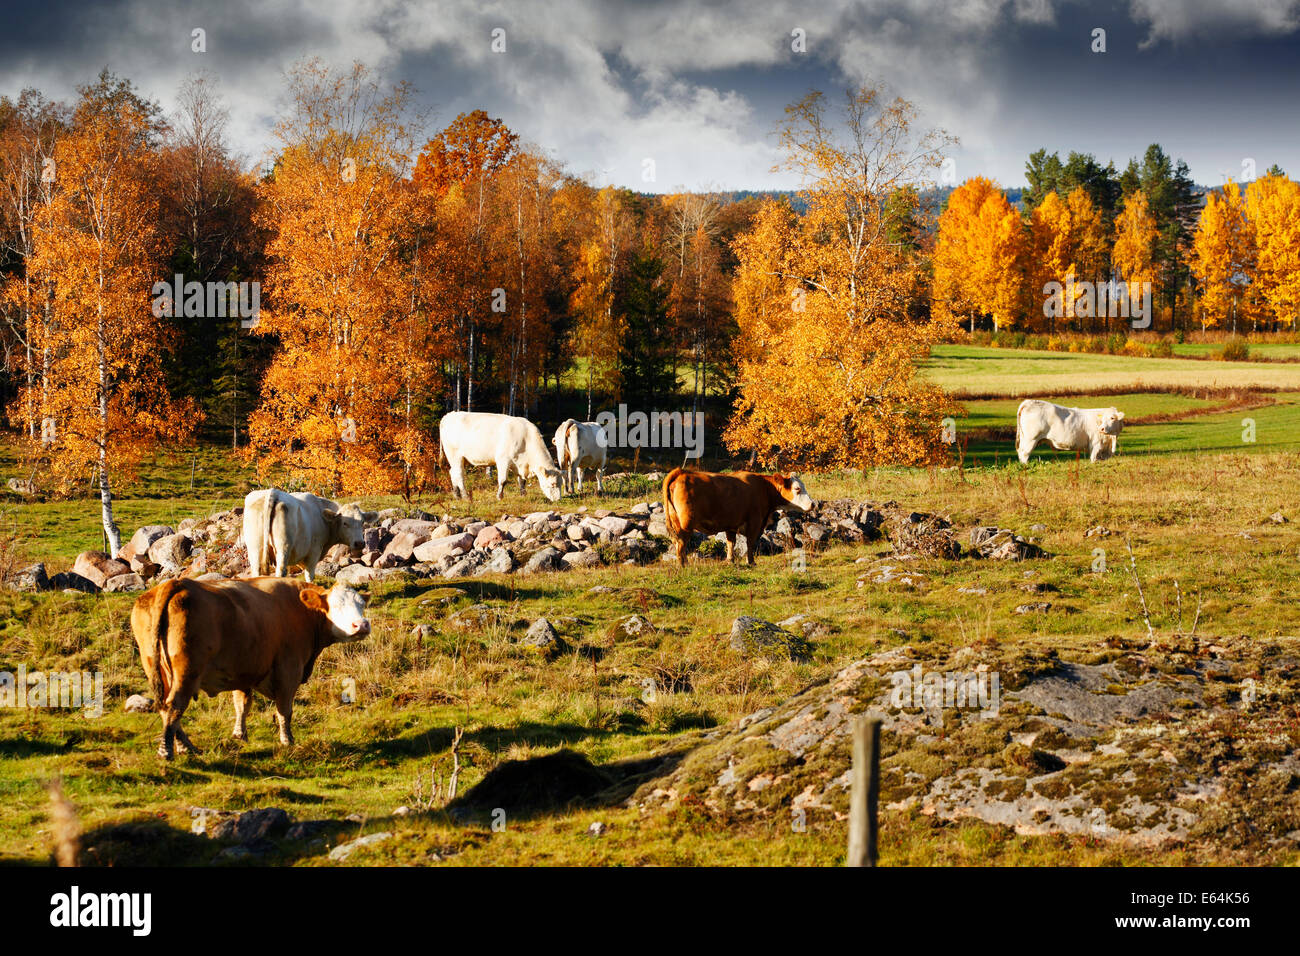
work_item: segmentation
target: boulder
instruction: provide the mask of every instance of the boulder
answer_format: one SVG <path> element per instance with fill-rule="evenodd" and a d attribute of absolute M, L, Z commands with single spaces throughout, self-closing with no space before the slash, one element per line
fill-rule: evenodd
<path fill-rule="evenodd" d="M 414 560 L 413 556 L 415 548 L 429 540 L 428 534 L 412 532 L 398 532 L 390 540 L 384 550 L 384 555 L 394 558 L 401 563 L 405 563 Z"/>
<path fill-rule="evenodd" d="M 149 698 L 139 694 L 132 694 L 125 702 L 123 708 L 125 712 L 132 713 L 151 713 L 154 709 L 154 702 Z"/>
<path fill-rule="evenodd" d="M 30 592 L 40 591 L 48 589 L 51 583 L 47 576 L 46 568 L 43 563 L 37 563 L 21 569 L 11 574 L 5 583 L 10 590 Z"/>
<path fill-rule="evenodd" d="M 434 538 L 414 548 L 413 555 L 418 562 L 435 562 L 446 555 L 467 552 L 474 546 L 474 535 L 467 532 L 440 538 Z"/>
<path fill-rule="evenodd" d="M 566 569 L 598 567 L 604 565 L 600 556 L 595 550 L 580 550 L 564 554 L 561 560 Z"/>
<path fill-rule="evenodd" d="M 178 533 L 162 535 L 151 543 L 147 552 L 149 560 L 158 565 L 165 571 L 174 571 L 181 568 L 190 555 L 192 548 L 192 542 L 188 536 Z"/>
<path fill-rule="evenodd" d="M 474 548 L 493 548 L 505 544 L 509 539 L 501 529 L 495 526 L 488 526 L 477 532 L 474 542 Z"/>
<path fill-rule="evenodd" d="M 398 518 L 391 523 L 390 529 L 394 534 L 401 533 L 410 533 L 418 535 L 423 535 L 425 539 L 433 536 L 434 531 L 437 526 L 437 522 L 414 518 Z"/>
<path fill-rule="evenodd" d="M 134 572 L 129 572 L 109 578 L 102 589 L 107 592 L 137 591 L 146 589 L 146 582 L 140 575 Z"/>
<path fill-rule="evenodd" d="M 66 591 L 70 590 L 85 593 L 97 593 L 100 589 L 94 582 L 72 571 L 56 573 L 49 581 L 49 589 Z"/>
<path fill-rule="evenodd" d="M 744 654 L 784 657 L 796 661 L 807 660 L 811 655 L 811 645 L 804 637 L 795 635 L 772 623 L 745 614 L 733 622 L 730 639 L 732 649 Z"/>
<path fill-rule="evenodd" d="M 598 520 L 599 526 L 610 533 L 615 536 L 621 536 L 627 532 L 632 524 L 626 519 L 615 515 L 611 515 Z"/>
<path fill-rule="evenodd" d="M 108 554 L 98 551 L 86 551 L 79 554 L 73 566 L 72 571 L 95 584 L 96 587 L 102 589 L 109 578 L 131 572 L 130 564 L 110 558 Z"/>
<path fill-rule="evenodd" d="M 175 533 L 174 529 L 170 526 L 160 525 L 149 525 L 138 528 L 126 546 L 121 549 L 120 556 L 125 560 L 129 560 L 131 556 L 146 555 L 151 545 L 161 537 Z M 223 515 L 214 515 L 212 520 L 219 520 Z"/>
<path fill-rule="evenodd" d="M 565 644 L 559 637 L 554 628 L 545 617 L 540 617 L 530 626 L 520 644 L 541 654 L 545 658 L 550 659 L 556 656 L 564 650 Z"/>
<path fill-rule="evenodd" d="M 561 562 L 561 552 L 555 548 L 547 546 L 535 552 L 529 559 L 523 569 L 523 573 L 528 574 L 540 572 L 559 570 Z"/>

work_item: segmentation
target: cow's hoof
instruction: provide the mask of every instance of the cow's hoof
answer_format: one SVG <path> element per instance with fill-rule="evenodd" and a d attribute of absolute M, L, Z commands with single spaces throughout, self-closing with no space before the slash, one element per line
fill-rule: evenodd
<path fill-rule="evenodd" d="M 156 753 L 159 758 L 165 761 L 170 761 L 173 759 L 173 755 L 167 750 L 165 746 L 160 745 L 157 750 Z"/>

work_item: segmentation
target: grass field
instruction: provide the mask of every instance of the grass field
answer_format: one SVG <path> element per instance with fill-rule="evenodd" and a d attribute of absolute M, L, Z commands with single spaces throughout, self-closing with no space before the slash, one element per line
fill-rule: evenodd
<path fill-rule="evenodd" d="M 1025 396 L 1067 392 L 1083 395 L 1091 390 L 1109 390 L 1132 386 L 1159 387 L 1232 388 L 1300 391 L 1300 365 L 1149 358 L 1093 354 L 1002 349 L 954 344 L 934 346 L 924 374 L 945 389 L 959 395 L 986 395 Z"/>
<path fill-rule="evenodd" d="M 1051 556 L 1031 563 L 922 559 L 910 563 L 924 587 L 863 583 L 863 571 L 896 561 L 886 541 L 815 552 L 802 575 L 780 557 L 761 557 L 755 571 L 701 559 L 683 572 L 664 564 L 373 587 L 369 640 L 328 650 L 298 697 L 294 748 L 274 747 L 270 705 L 256 701 L 244 747 L 229 741 L 229 695 L 196 701 L 186 718 L 190 734 L 207 751 L 163 766 L 154 755 L 159 718 L 121 712 L 126 695 L 146 691 L 127 623 L 133 595 L 0 594 L 0 669 L 102 670 L 109 699 L 100 719 L 56 711 L 0 711 L 0 862 L 46 863 L 53 838 L 44 783 L 59 775 L 82 820 L 86 862 L 122 865 L 145 862 L 233 863 L 213 841 L 190 835 L 189 807 L 284 807 L 296 820 L 332 819 L 323 842 L 282 843 L 251 862 L 324 865 L 326 849 L 360 833 L 391 832 L 394 837 L 349 857 L 349 864 L 835 865 L 844 862 L 844 823 L 829 812 L 812 812 L 803 831 L 782 815 L 734 814 L 688 800 L 661 812 L 616 804 L 507 810 L 503 830 L 482 816 L 456 818 L 428 799 L 431 779 L 448 780 L 453 730 L 460 727 L 461 793 L 504 763 L 570 750 L 611 771 L 654 754 L 687 751 L 759 708 L 770 707 L 861 656 L 904 648 L 935 661 L 981 648 L 1010 672 L 1046 654 L 1059 661 L 1096 662 L 1125 653 L 1178 672 L 1217 655 L 1259 681 L 1268 707 L 1233 724 L 1195 709 L 1156 715 L 1144 728 L 1179 763 L 1203 765 L 1227 790 L 1225 810 L 1188 838 L 1161 845 L 1067 834 L 1033 835 L 977 819 L 946 819 L 882 793 L 881 864 L 1096 865 L 1300 863 L 1295 783 L 1251 776 L 1253 769 L 1300 749 L 1300 683 L 1294 674 L 1300 607 L 1295 597 L 1300 485 L 1299 379 L 1261 408 L 1213 412 L 1220 399 L 1122 390 L 1095 401 L 1158 421 L 1125 429 L 1119 457 L 1093 466 L 1041 450 L 1026 468 L 1012 463 L 1009 442 L 986 437 L 968 443 L 965 470 L 888 469 L 806 476 L 813 497 L 887 501 L 948 516 L 960 530 L 991 523 L 1033 537 Z M 1200 387 L 1215 363 L 942 348 L 930 374 L 970 393 L 1070 397 L 1061 390 L 1147 386 L 1156 365 L 1178 386 Z M 199 451 L 190 491 L 190 456 L 160 457 L 124 493 L 117 512 L 123 528 L 215 512 L 239 500 L 251 477 L 218 448 Z M 96 501 L 21 503 L 9 497 L 0 524 L 11 546 L 58 569 L 99 539 Z M 726 634 L 739 613 L 777 621 L 801 612 L 824 626 L 806 663 L 746 656 L 730 650 Z M 975 750 L 963 732 L 886 753 L 885 770 L 933 781 L 954 763 L 998 761 L 1008 738 Z M 473 508 L 432 498 L 426 510 L 497 517 L 543 506 L 534 486 L 501 502 L 480 493 Z M 555 623 L 571 650 L 547 662 L 517 643 L 522 627 L 543 614 Z M 1013 423 L 1016 398 L 969 401 L 959 429 L 997 430 Z M 1061 613 L 1017 614 L 1027 580 L 1048 587 Z M 470 631 L 450 627 L 449 615 L 480 601 L 496 609 L 495 622 Z M 637 491 L 565 502 L 561 507 L 624 508 L 651 495 Z M 646 616 L 655 630 L 632 641 L 619 637 L 612 626 L 629 612 Z M 1198 616 L 1193 656 L 1181 650 L 1193 608 Z M 1124 535 L 1132 543 L 1142 591 L 1128 571 Z M 1242 442 L 1242 417 L 1255 418 L 1255 442 Z M 345 677 L 356 683 L 356 703 L 340 702 Z M 394 817 L 393 809 L 423 802 L 429 811 Z M 1084 537 L 1096 525 L 1116 532 L 1108 538 Z M 0 478 L 13 476 L 13 457 L 0 461 Z M 586 832 L 595 820 L 609 827 L 599 839 Z M 648 702 L 642 693 L 648 677 L 660 691 Z M 417 622 L 430 625 L 430 638 L 411 633 Z M 1110 558 L 1098 573 L 1097 548 Z M 1280 509 L 1289 523 L 1265 520 Z M 1143 603 L 1157 634 L 1148 636 Z"/>

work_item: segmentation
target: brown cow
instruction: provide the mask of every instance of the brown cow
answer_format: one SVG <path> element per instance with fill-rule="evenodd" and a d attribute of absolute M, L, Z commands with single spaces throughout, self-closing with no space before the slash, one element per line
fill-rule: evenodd
<path fill-rule="evenodd" d="M 153 588 L 135 601 L 130 621 L 143 666 L 163 718 L 164 732 L 158 755 L 171 760 L 177 743 L 181 752 L 198 751 L 179 724 L 186 707 L 200 690 L 214 696 L 225 690 L 234 691 L 235 721 L 233 737 L 244 740 L 246 711 L 254 688 L 274 702 L 281 744 L 292 744 L 291 722 L 293 699 L 298 687 L 309 678 L 318 655 L 330 644 L 364 638 L 371 629 L 365 615 L 365 598 L 353 589 L 339 583 L 329 590 L 287 578 L 263 577 L 202 583 L 192 579 L 173 579 Z"/>
<path fill-rule="evenodd" d="M 747 544 L 747 564 L 754 566 L 758 540 L 775 510 L 787 508 L 807 510 L 814 504 L 801 480 L 793 475 L 767 475 L 748 472 L 721 474 L 683 470 L 677 467 L 665 477 L 663 489 L 665 511 L 669 535 L 675 540 L 677 557 L 682 567 L 686 565 L 686 548 L 693 530 L 709 534 L 725 532 L 727 540 L 727 561 L 732 563 L 737 532 L 744 534 Z"/>

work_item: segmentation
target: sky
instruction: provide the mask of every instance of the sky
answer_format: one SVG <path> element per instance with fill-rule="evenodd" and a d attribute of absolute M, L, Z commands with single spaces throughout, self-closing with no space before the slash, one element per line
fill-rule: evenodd
<path fill-rule="evenodd" d="M 576 0 L 375 0 L 240 0 L 199 2 L 146 0 L 68 3 L 58 1 L 9 7 L 0 37 L 0 96 L 34 86 L 50 97 L 70 99 L 105 66 L 171 111 L 184 79 L 199 69 L 213 75 L 230 114 L 229 139 L 246 161 L 260 165 L 275 145 L 271 130 L 283 103 L 286 70 L 308 56 L 342 68 L 360 59 L 387 81 L 410 81 L 431 135 L 464 111 L 482 108 L 592 182 L 656 193 L 684 189 L 790 189 L 801 184 L 782 164 L 774 130 L 788 105 L 816 88 L 838 103 L 846 89 L 872 82 L 915 103 L 922 127 L 941 127 L 960 141 L 950 154 L 956 181 L 983 174 L 1010 188 L 1024 185 L 1024 161 L 1033 150 L 1088 152 L 1121 168 L 1154 141 L 1189 164 L 1194 181 L 1211 186 L 1277 165 L 1296 177 L 1300 166 L 1300 0 L 1124 0 L 1089 4 L 1070 0 L 831 0 L 813 5 L 805 0 L 669 0 L 659 3 Z M 203 52 L 195 51 L 194 30 L 203 30 Z"/>

